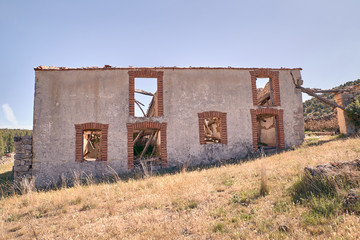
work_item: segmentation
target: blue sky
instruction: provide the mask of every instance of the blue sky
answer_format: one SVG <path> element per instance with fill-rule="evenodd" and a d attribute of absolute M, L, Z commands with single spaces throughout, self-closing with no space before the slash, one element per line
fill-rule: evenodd
<path fill-rule="evenodd" d="M 1 85 L 0 104 L 0 128 L 31 128 L 33 116 L 34 67 L 41 65 L 74 67 L 111 65 L 123 67 L 132 66 L 154 66 L 267 67 L 303 67 L 302 75 L 305 87 L 331 88 L 342 83 L 360 78 L 360 1 L 356 0 L 311 0 L 294 1 L 284 0 L 214 1 L 210 0 L 118 1 L 82 1 L 78 0 L 42 1 L 0 0 L 0 81 Z"/>

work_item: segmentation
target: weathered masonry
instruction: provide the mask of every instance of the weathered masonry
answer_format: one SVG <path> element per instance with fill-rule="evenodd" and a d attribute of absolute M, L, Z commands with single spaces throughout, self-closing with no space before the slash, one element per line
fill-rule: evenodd
<path fill-rule="evenodd" d="M 148 68 L 120 68 L 107 65 L 103 68 L 62 68 L 42 66 L 35 68 L 34 126 L 31 170 L 37 186 L 57 182 L 64 177 L 71 178 L 74 172 L 82 172 L 96 177 L 113 172 L 124 173 L 133 170 L 138 164 L 152 164 L 160 168 L 176 166 L 205 164 L 224 159 L 243 157 L 250 151 L 256 151 L 259 147 L 281 149 L 302 143 L 304 136 L 304 128 L 301 91 L 295 87 L 295 81 L 301 82 L 300 68 L 291 69 L 285 68 L 275 69 L 253 68 L 186 68 L 170 67 Z"/>

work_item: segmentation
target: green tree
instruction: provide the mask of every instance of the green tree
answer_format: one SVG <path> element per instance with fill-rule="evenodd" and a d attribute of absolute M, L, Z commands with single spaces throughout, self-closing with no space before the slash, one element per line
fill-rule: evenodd
<path fill-rule="evenodd" d="M 14 144 L 14 135 L 13 131 L 10 131 L 8 136 L 7 147 L 7 152 L 9 152 L 10 153 L 15 151 Z"/>

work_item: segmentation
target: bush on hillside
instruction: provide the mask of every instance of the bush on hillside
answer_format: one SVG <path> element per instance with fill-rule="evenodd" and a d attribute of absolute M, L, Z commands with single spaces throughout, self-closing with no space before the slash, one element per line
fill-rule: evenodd
<path fill-rule="evenodd" d="M 357 100 L 347 106 L 346 108 L 348 117 L 353 121 L 356 127 L 359 127 L 360 125 L 360 104 L 359 100 Z"/>

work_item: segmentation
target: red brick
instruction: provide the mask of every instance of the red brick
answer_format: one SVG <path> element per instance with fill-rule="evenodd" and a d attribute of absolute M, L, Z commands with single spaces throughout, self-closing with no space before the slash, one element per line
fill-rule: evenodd
<path fill-rule="evenodd" d="M 149 69 L 137 69 L 139 70 L 134 70 L 128 71 L 129 77 L 129 116 L 134 116 L 135 114 L 135 103 L 134 99 L 135 79 L 136 77 L 147 78 L 157 78 L 157 83 L 158 87 L 157 91 L 158 109 L 158 116 L 162 116 L 164 115 L 163 110 L 163 71 L 157 71 Z"/>
<path fill-rule="evenodd" d="M 279 71 L 273 71 L 269 69 L 256 69 L 254 70 L 249 72 L 251 76 L 252 91 L 253 99 L 253 105 L 258 107 L 257 100 L 256 77 L 257 78 L 262 77 L 266 77 L 270 78 L 270 81 L 272 81 L 273 91 L 273 106 L 280 106 L 280 97 L 279 78 Z"/>
<path fill-rule="evenodd" d="M 83 141 L 82 137 L 83 133 L 83 130 L 90 129 L 94 129 L 101 130 L 101 135 L 102 140 L 101 147 L 101 159 L 99 160 L 106 161 L 107 161 L 107 146 L 108 140 L 107 142 L 108 136 L 108 128 L 109 124 L 103 124 L 99 123 L 89 122 L 90 123 L 76 124 L 75 125 L 75 133 L 76 137 L 75 142 L 75 161 L 79 162 L 83 162 L 82 153 L 83 145 L 82 147 Z"/>
<path fill-rule="evenodd" d="M 253 148 L 255 152 L 258 148 L 257 139 L 258 138 L 257 133 L 257 123 L 256 119 L 258 115 L 266 114 L 270 114 L 275 116 L 276 117 L 277 129 L 277 133 L 278 137 L 277 141 L 278 143 L 278 147 L 281 149 L 285 147 L 284 137 L 283 120 L 283 110 L 274 109 L 270 108 L 263 108 L 261 109 L 251 109 L 250 111 L 252 122 L 253 143 Z"/>
<path fill-rule="evenodd" d="M 220 118 L 221 124 L 221 144 L 227 144 L 227 128 L 226 113 L 214 111 L 210 111 L 206 112 L 198 113 L 199 131 L 199 140 L 200 144 L 206 144 L 205 139 L 204 141 L 205 135 L 204 128 L 203 126 L 205 118 L 216 117 Z"/>

